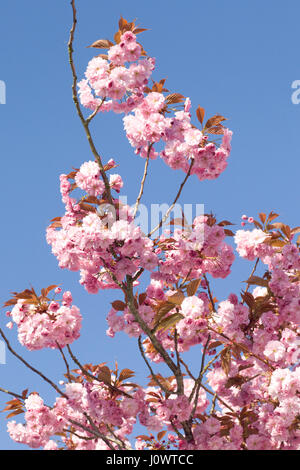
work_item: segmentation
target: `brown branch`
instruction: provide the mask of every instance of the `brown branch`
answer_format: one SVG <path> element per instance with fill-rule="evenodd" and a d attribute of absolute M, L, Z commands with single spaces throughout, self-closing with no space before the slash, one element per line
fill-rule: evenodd
<path fill-rule="evenodd" d="M 45 381 L 51 385 L 60 395 L 68 399 L 67 395 L 60 390 L 57 385 L 48 378 L 41 372 L 32 366 L 21 356 L 12 348 L 9 342 L 1 328 L 0 329 L 0 333 L 6 344 L 10 352 L 16 357 L 28 368 L 38 375 Z"/>
<path fill-rule="evenodd" d="M 182 183 L 181 184 L 176 196 L 172 204 L 169 208 L 164 216 L 156 227 L 150 232 L 149 231 L 148 237 L 149 237 L 160 228 L 161 228 L 165 221 L 167 220 L 170 213 L 173 209 L 176 203 L 180 196 L 184 186 L 190 175 L 194 163 L 194 159 L 192 159 L 190 164 L 189 169 Z"/>
<path fill-rule="evenodd" d="M 91 121 L 96 115 L 99 111 L 106 99 L 105 97 L 104 97 L 96 108 L 93 113 L 89 114 L 91 115 L 87 117 L 85 121 L 89 124 Z"/>
<path fill-rule="evenodd" d="M 141 340 L 141 336 L 139 336 L 138 340 L 138 344 L 140 352 L 148 368 L 153 379 L 157 384 L 166 394 L 170 394 L 170 390 L 169 390 L 162 384 L 161 384 L 159 380 L 154 373 L 153 369 L 152 369 L 150 364 L 145 355 L 142 345 Z"/>
<path fill-rule="evenodd" d="M 191 378 L 195 381 L 196 381 L 196 379 L 189 369 L 186 363 L 181 359 L 180 360 L 181 364 L 183 364 L 184 368 L 185 366 L 186 371 Z"/>
<path fill-rule="evenodd" d="M 139 325 L 147 336 L 148 336 L 157 352 L 161 355 L 165 362 L 174 374 L 175 376 L 179 374 L 178 373 L 177 367 L 159 341 L 156 337 L 152 332 L 150 328 L 144 320 L 140 316 L 138 311 L 135 306 L 134 300 L 133 289 L 133 281 L 131 276 L 127 276 L 127 284 L 124 288 L 124 292 L 128 300 L 128 304 L 130 311 Z"/>
<path fill-rule="evenodd" d="M 250 274 L 249 279 L 251 278 L 256 270 L 259 260 L 259 258 L 257 258 L 254 266 Z M 247 286 L 244 292 L 244 293 L 248 292 L 248 290 L 250 286 L 249 282 L 247 282 Z M 245 300 L 243 299 L 241 303 L 244 304 Z"/>
<path fill-rule="evenodd" d="M 209 296 L 211 304 L 212 304 L 213 311 L 216 311 L 215 305 L 212 293 L 211 291 L 209 282 L 205 273 L 203 276 L 206 282 Z"/>
<path fill-rule="evenodd" d="M 15 397 L 16 398 L 20 398 L 18 399 L 24 400 L 24 397 L 23 396 L 18 394 L 5 389 L 1 387 L 0 386 L 0 391 L 4 393 L 8 394 Z"/>
<path fill-rule="evenodd" d="M 209 329 L 218 335 L 223 337 L 242 350 L 251 356 L 255 357 L 257 359 L 262 362 L 274 371 L 275 369 L 268 361 L 260 357 L 254 353 L 249 350 L 245 345 L 238 343 L 237 343 L 233 340 L 223 333 L 219 332 L 211 327 L 209 327 Z"/>
<path fill-rule="evenodd" d="M 98 377 L 91 374 L 86 370 L 73 353 L 69 345 L 67 345 L 67 348 L 72 359 L 78 366 L 84 375 L 95 381 L 99 382 L 101 385 L 105 384 L 112 391 L 125 396 L 129 398 L 132 398 L 132 396 L 128 394 L 124 391 L 119 389 L 103 379 L 100 380 Z"/>
<path fill-rule="evenodd" d="M 193 418 L 194 414 L 195 414 L 198 402 L 199 394 L 199 393 L 201 386 L 203 375 L 204 366 L 206 354 L 207 349 L 211 338 L 210 333 L 209 335 L 203 349 L 201 363 L 199 375 L 196 381 L 195 382 L 193 389 L 189 398 L 190 402 L 193 398 L 195 392 L 195 396 L 193 409 L 191 414 L 191 418 Z"/>
<path fill-rule="evenodd" d="M 92 427 L 92 429 L 72 419 L 69 419 L 69 422 L 74 425 L 77 426 L 98 438 L 99 438 L 104 441 L 107 446 L 112 450 L 116 449 L 111 445 L 110 441 L 106 438 L 106 436 L 101 433 L 97 428 L 90 417 L 89 416 L 85 414 L 86 417 Z"/>
<path fill-rule="evenodd" d="M 69 62 L 70 64 L 73 79 L 72 88 L 72 95 L 75 106 L 79 117 L 81 121 L 85 131 L 91 150 L 100 169 L 100 172 L 104 182 L 108 199 L 110 204 L 114 207 L 114 205 L 108 178 L 104 169 L 101 157 L 98 153 L 89 129 L 89 123 L 94 116 L 95 112 L 90 116 L 86 120 L 83 115 L 80 106 L 78 98 L 77 89 L 77 76 L 73 58 L 73 51 L 74 53 L 73 45 L 75 32 L 77 21 L 75 2 L 75 0 L 71 0 L 71 4 L 73 15 L 73 21 L 69 36 L 68 47 Z M 98 110 L 96 108 L 96 113 Z"/>
<path fill-rule="evenodd" d="M 56 342 L 57 345 L 64 362 L 67 370 L 67 376 L 69 380 L 69 382 L 72 382 L 72 378 L 71 377 L 69 365 L 64 354 L 63 350 L 57 341 Z"/>
<path fill-rule="evenodd" d="M 133 215 L 134 217 L 135 218 L 139 205 L 141 198 L 143 194 L 145 181 L 147 176 L 148 165 L 149 165 L 150 152 L 153 145 L 153 143 L 149 145 L 148 149 L 147 156 L 145 164 L 143 176 L 141 181 L 140 190 L 137 198 Z"/>
<path fill-rule="evenodd" d="M 202 384 L 201 383 L 201 388 L 202 388 L 208 393 L 214 397 L 217 397 L 214 399 L 219 399 L 217 400 L 221 403 L 231 411 L 234 412 L 236 411 L 231 407 L 222 399 L 215 393 L 211 391 L 205 386 Z"/>

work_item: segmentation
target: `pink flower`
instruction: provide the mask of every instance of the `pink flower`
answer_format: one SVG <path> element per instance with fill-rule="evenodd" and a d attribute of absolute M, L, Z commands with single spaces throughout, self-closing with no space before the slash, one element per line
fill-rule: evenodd
<path fill-rule="evenodd" d="M 286 353 L 286 350 L 283 344 L 279 341 L 269 341 L 266 346 L 264 351 L 264 355 L 269 359 L 273 361 L 278 362 L 282 359 L 283 359 Z"/>

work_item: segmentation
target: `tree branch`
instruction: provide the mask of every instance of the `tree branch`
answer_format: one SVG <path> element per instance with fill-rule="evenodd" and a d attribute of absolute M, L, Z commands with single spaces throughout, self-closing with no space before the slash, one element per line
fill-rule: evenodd
<path fill-rule="evenodd" d="M 11 346 L 9 342 L 1 328 L 0 329 L 0 333 L 6 344 L 10 352 L 16 357 L 28 368 L 38 375 L 45 381 L 51 385 L 60 395 L 68 399 L 67 395 L 60 390 L 57 385 L 48 378 L 41 372 L 32 366 L 24 359 L 17 353 L 14 350 Z"/>

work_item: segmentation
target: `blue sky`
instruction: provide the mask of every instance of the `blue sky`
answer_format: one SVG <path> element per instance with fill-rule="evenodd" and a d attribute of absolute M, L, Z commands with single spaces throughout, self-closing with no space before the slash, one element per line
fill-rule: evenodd
<path fill-rule="evenodd" d="M 78 0 L 78 27 L 75 45 L 75 57 L 79 78 L 83 75 L 87 62 L 96 52 L 85 47 L 100 38 L 112 39 L 120 14 L 129 20 L 136 18 L 139 25 L 151 29 L 140 37 L 146 51 L 157 59 L 156 79 L 167 78 L 167 89 L 191 97 L 194 112 L 199 103 L 211 115 L 220 113 L 229 118 L 228 125 L 234 132 L 228 168 L 216 181 L 201 182 L 194 176 L 182 194 L 181 203 L 203 203 L 207 212 L 212 211 L 219 217 L 239 224 L 242 213 L 256 217 L 258 212 L 274 210 L 291 226 L 299 225 L 298 211 L 300 106 L 292 103 L 292 82 L 300 78 L 298 46 L 300 3 L 296 0 L 285 2 L 272 0 L 244 2 L 235 0 L 205 2 L 201 0 L 140 2 L 136 0 L 107 2 Z M 54 282 L 73 292 L 74 301 L 84 316 L 82 336 L 72 348 L 83 362 L 106 362 L 112 366 L 116 358 L 121 366 L 137 370 L 136 381 L 143 381 L 146 372 L 137 350 L 136 341 L 120 334 L 113 340 L 106 337 L 106 316 L 112 300 L 119 298 L 113 293 L 87 294 L 78 283 L 78 274 L 60 270 L 45 240 L 45 229 L 51 218 L 62 214 L 63 207 L 59 197 L 59 175 L 91 158 L 87 142 L 74 108 L 71 97 L 71 78 L 67 56 L 67 43 L 71 20 L 69 0 L 2 2 L 0 13 L 0 79 L 6 82 L 6 105 L 0 104 L 1 205 L 2 226 L 1 235 L 1 306 L 9 297 L 10 292 L 22 290 L 31 284 L 38 289 Z M 119 115 L 106 114 L 95 119 L 92 125 L 95 141 L 105 162 L 112 157 L 120 164 L 119 171 L 125 182 L 123 193 L 127 195 L 129 203 L 134 203 L 144 162 L 134 155 L 122 129 L 122 121 Z M 145 204 L 171 202 L 184 175 L 180 172 L 173 172 L 161 161 L 152 162 L 143 200 Z M 7 354 L 7 365 L 0 365 L 1 377 L 0 386 L 17 391 L 27 388 L 40 392 L 51 405 L 56 395 L 42 382 Z M 17 344 L 15 328 L 7 333 L 13 345 L 34 365 L 47 373 L 53 380 L 60 380 L 64 368 L 57 351 L 29 352 Z M 226 280 L 214 283 L 218 298 L 224 300 L 230 292 L 239 293 L 251 269 L 249 262 L 237 261 L 232 273 Z M 1 415 L 0 428 L 0 449 L 24 448 L 12 442 L 6 432 L 5 416 Z M 0 395 L 1 410 L 8 397 Z M 199 349 L 191 360 L 199 361 Z M 7 322 L 3 309 L 1 326 Z"/>

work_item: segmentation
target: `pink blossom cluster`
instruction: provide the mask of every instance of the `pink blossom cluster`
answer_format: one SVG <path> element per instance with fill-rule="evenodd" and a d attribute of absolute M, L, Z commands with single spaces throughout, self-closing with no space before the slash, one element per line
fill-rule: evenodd
<path fill-rule="evenodd" d="M 263 243 L 267 239 L 267 234 L 262 230 L 256 228 L 250 231 L 242 230 L 238 230 L 235 235 L 234 239 L 237 246 L 236 248 L 240 256 L 251 261 L 258 257 L 262 258 L 272 254 L 274 250 L 269 246 Z"/>
<path fill-rule="evenodd" d="M 178 276 L 185 278 L 188 274 L 190 278 L 200 278 L 203 274 L 207 273 L 211 275 L 215 278 L 224 278 L 229 275 L 231 266 L 234 260 L 233 248 L 228 244 L 224 242 L 226 235 L 223 227 L 216 225 L 210 225 L 210 219 L 207 215 L 196 217 L 191 228 L 176 229 L 172 237 L 168 237 L 163 234 L 160 238 L 160 244 L 163 248 L 159 263 L 159 271 L 152 274 L 152 279 L 170 282 L 175 282 Z"/>
<path fill-rule="evenodd" d="M 121 331 L 139 340 L 140 352 L 150 372 L 149 383 L 143 388 L 130 380 L 134 373 L 129 369 L 111 371 L 107 366 L 75 363 L 81 368 L 67 373 L 68 383 L 61 381 L 64 391 L 54 387 L 60 394 L 52 407 L 46 405 L 38 394 L 32 393 L 7 409 L 25 408 L 25 424 L 10 421 L 7 428 L 11 438 L 32 448 L 86 450 L 131 449 L 135 424 L 143 425 L 150 434 L 137 437 L 135 447 L 139 449 L 153 448 L 157 450 L 170 447 L 185 450 L 300 450 L 300 267 L 299 244 L 292 241 L 299 228 L 292 230 L 283 224 L 267 224 L 271 220 L 260 214 L 263 225 L 244 215 L 242 225 L 255 223 L 255 229 L 237 231 L 234 238 L 238 255 L 256 263 L 239 297 L 233 293 L 216 300 L 209 278 L 224 279 L 229 276 L 234 259 L 233 247 L 224 240 L 233 233 L 227 229 L 228 221 L 217 223 L 213 215 L 203 215 L 195 218 L 192 224 L 166 231 L 154 240 L 144 234 L 135 222 L 132 210 L 115 199 L 111 192 L 120 192 L 124 182 L 119 174 L 112 174 L 106 178 L 102 175 L 116 166 L 112 159 L 104 168 L 93 161 L 87 161 L 71 175 L 60 175 L 60 188 L 66 214 L 61 218 L 56 218 L 47 230 L 47 240 L 61 267 L 80 272 L 80 282 L 88 292 L 96 294 L 101 289 L 120 289 L 125 301 L 115 300 L 107 316 L 107 335 L 111 337 Z M 220 146 L 208 141 L 209 126 L 204 125 L 201 131 L 191 124 L 191 101 L 187 98 L 181 111 L 170 109 L 174 96 L 165 97 L 163 88 L 154 85 L 152 91 L 146 86 L 154 67 L 154 59 L 141 57 L 145 54 L 131 29 L 135 27 L 122 18 L 120 22 L 119 42 L 109 47 L 107 57 L 96 57 L 89 62 L 84 79 L 78 84 L 81 104 L 93 110 L 125 113 L 123 120 L 127 138 L 137 154 L 144 158 L 156 158 L 159 154 L 170 168 L 197 175 L 200 180 L 216 178 L 225 170 L 230 152 L 231 132 L 219 125 L 223 118 L 217 115 L 213 133 L 223 135 Z M 31 350 L 46 348 L 62 348 L 80 337 L 81 313 L 72 303 L 71 292 L 64 292 L 61 301 L 47 299 L 46 290 L 39 299 L 33 290 L 14 296 L 12 311 L 7 313 L 17 325 L 19 342 Z M 196 373 L 185 361 L 185 355 L 195 345 L 200 350 Z M 162 363 L 170 368 L 172 375 L 166 377 L 152 371 Z M 145 269 L 149 271 L 144 293 L 140 291 L 140 277 Z M 86 193 L 80 200 L 70 195 L 77 187 Z M 204 110 L 198 107 L 197 117 L 202 124 Z M 282 227 L 282 236 L 271 231 Z M 133 290 L 139 284 L 139 293 Z M 165 432 L 170 432 L 162 441 Z"/>
<path fill-rule="evenodd" d="M 123 312 L 119 312 L 113 308 L 109 312 L 107 316 L 107 320 L 109 327 L 107 331 L 107 336 L 114 337 L 116 332 L 123 331 L 131 337 L 138 337 L 143 333 L 141 328 L 130 311 L 128 307 L 126 307 Z M 154 316 L 154 311 L 149 305 L 143 304 L 138 307 L 139 314 L 144 321 L 150 326 L 153 320 Z"/>
<path fill-rule="evenodd" d="M 191 122 L 191 115 L 189 112 L 190 104 L 190 100 L 186 98 L 184 111 L 176 111 L 174 117 L 166 117 L 164 111 L 167 105 L 166 99 L 161 93 L 150 92 L 143 100 L 133 111 L 133 114 L 129 114 L 123 118 L 125 130 L 130 143 L 135 148 L 135 152 L 145 158 L 149 152 L 150 158 L 154 158 L 159 154 L 154 151 L 153 144 L 163 140 L 165 148 L 159 153 L 167 165 L 174 169 L 181 169 L 187 173 L 192 162 L 191 174 L 196 174 L 200 180 L 211 179 L 217 178 L 225 169 L 227 165 L 227 159 L 230 153 L 231 148 L 230 144 L 232 132 L 225 128 L 222 143 L 218 149 L 214 143 L 207 143 L 207 136 L 193 126 Z"/>
<path fill-rule="evenodd" d="M 8 422 L 7 428 L 11 438 L 15 441 L 19 443 L 25 444 L 32 448 L 44 447 L 45 449 L 54 450 L 56 446 L 55 442 L 49 444 L 50 437 L 56 433 L 63 431 L 64 420 L 48 407 L 44 403 L 43 399 L 37 394 L 31 394 L 25 401 L 25 416 L 26 424 L 24 425 L 13 420 L 13 421 Z"/>
<path fill-rule="evenodd" d="M 19 299 L 10 314 L 12 319 L 16 324 L 18 328 L 18 336 L 19 342 L 30 350 L 36 350 L 44 348 L 54 348 L 63 347 L 79 338 L 82 319 L 79 309 L 74 305 L 72 305 L 72 297 L 70 292 L 66 291 L 63 295 L 61 305 L 58 301 L 44 302 L 40 304 L 27 303 L 25 299 Z"/>
<path fill-rule="evenodd" d="M 157 256 L 154 252 L 152 240 L 144 235 L 139 227 L 134 223 L 130 208 L 115 201 L 116 212 L 110 211 L 106 213 L 101 213 L 101 208 L 92 212 L 87 211 L 78 204 L 76 199 L 69 197 L 72 187 L 66 175 L 61 175 L 61 187 L 62 199 L 66 207 L 66 213 L 61 219 L 59 229 L 52 225 L 47 229 L 47 241 L 52 247 L 53 254 L 58 258 L 60 267 L 69 269 L 73 271 L 80 271 L 81 276 L 80 283 L 91 293 L 97 293 L 99 289 L 112 288 L 117 287 L 116 281 L 122 281 L 126 274 L 134 274 L 139 267 L 150 270 L 157 266 L 158 261 Z M 87 162 L 81 166 L 75 177 L 75 181 L 80 188 L 95 196 L 104 187 L 94 162 Z M 111 175 L 110 184 L 112 189 L 120 191 L 123 183 L 120 175 Z"/>
<path fill-rule="evenodd" d="M 135 152 L 143 157 L 155 158 L 160 154 L 167 165 L 174 169 L 181 169 L 187 173 L 192 161 L 193 166 L 190 172 L 197 175 L 200 180 L 215 179 L 225 170 L 231 149 L 230 143 L 232 132 L 224 128 L 222 141 L 219 147 L 214 143 L 209 142 L 206 134 L 192 125 L 190 112 L 191 102 L 188 97 L 185 102 L 184 110 L 175 112 L 172 118 L 166 116 L 168 101 L 162 92 L 145 90 L 148 80 L 154 68 L 155 62 L 153 58 L 141 59 L 142 49 L 136 41 L 136 36 L 131 31 L 127 31 L 120 37 L 120 43 L 109 47 L 107 58 L 96 56 L 89 62 L 85 74 L 86 78 L 78 83 L 80 99 L 83 106 L 96 110 L 103 111 L 112 110 L 117 113 L 125 113 L 123 120 L 127 137 L 131 145 L 135 148 Z M 161 141 L 164 143 L 164 149 L 159 153 L 155 151 L 153 145 Z"/>
<path fill-rule="evenodd" d="M 143 98 L 143 91 L 154 68 L 155 61 L 151 58 L 141 58 L 142 52 L 142 47 L 136 42 L 136 37 L 131 31 L 127 31 L 121 37 L 120 43 L 112 46 L 108 49 L 108 58 L 96 57 L 90 60 L 85 73 L 86 78 L 82 80 L 78 83 L 80 99 L 82 105 L 95 111 L 100 106 L 99 111 L 107 111 L 112 110 L 117 113 L 128 112 L 132 110 Z"/>

